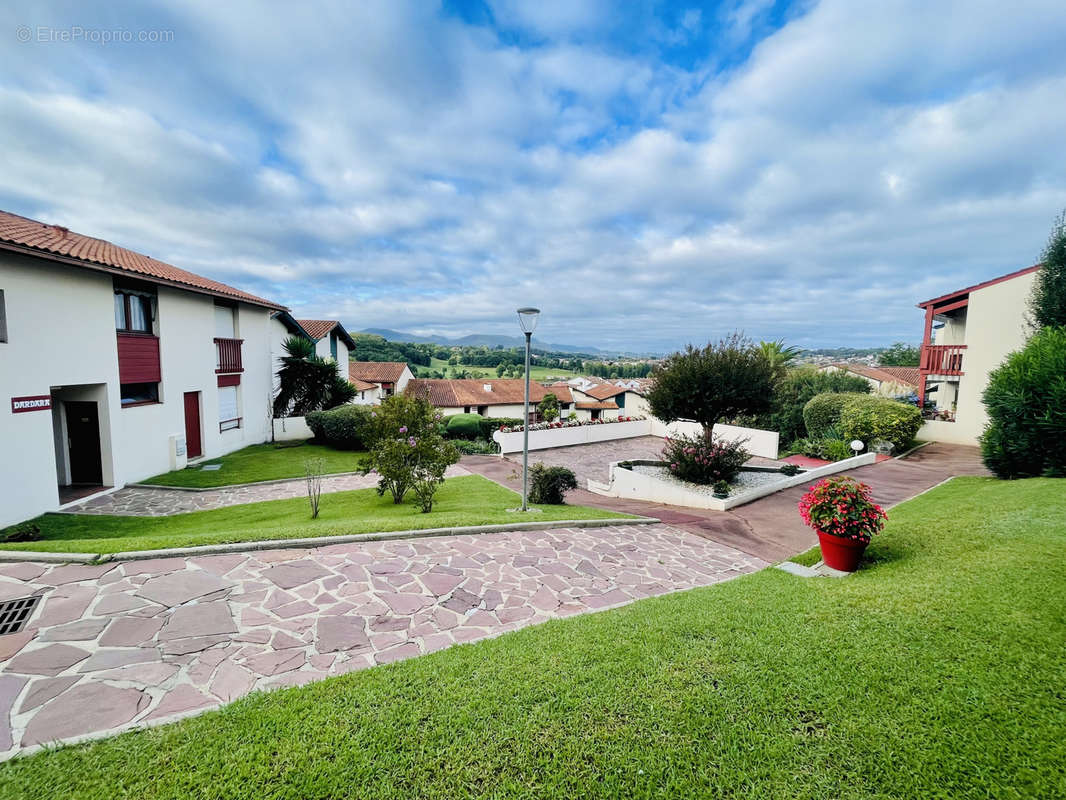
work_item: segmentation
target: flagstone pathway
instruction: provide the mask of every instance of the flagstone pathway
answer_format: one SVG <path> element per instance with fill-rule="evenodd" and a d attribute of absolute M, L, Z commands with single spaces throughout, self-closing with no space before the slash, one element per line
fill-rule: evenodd
<path fill-rule="evenodd" d="M 109 494 L 97 497 L 66 509 L 68 513 L 133 516 L 163 516 L 270 500 L 305 497 L 307 492 L 305 479 L 301 478 L 281 482 L 250 484 L 233 488 L 222 488 L 200 491 L 192 491 L 162 487 L 127 486 Z M 322 478 L 322 494 L 376 487 L 378 475 L 348 474 Z M 469 470 L 454 464 L 445 471 L 445 478 L 471 474 Z"/>
<path fill-rule="evenodd" d="M 185 558 L 170 558 L 97 565 L 0 564 L 0 601 L 38 594 L 43 596 L 25 632 L 0 636 L 0 759 L 37 745 L 118 731 L 219 706 L 255 690 L 296 685 L 485 638 L 550 619 L 616 606 L 641 598 L 711 584 L 767 566 L 765 561 L 667 525 L 561 529 L 337 545 L 307 550 L 280 550 Z"/>

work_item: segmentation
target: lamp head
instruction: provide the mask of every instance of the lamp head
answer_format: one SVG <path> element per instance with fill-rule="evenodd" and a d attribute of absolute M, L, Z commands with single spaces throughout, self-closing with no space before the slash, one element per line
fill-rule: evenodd
<path fill-rule="evenodd" d="M 530 335 L 535 329 L 540 311 L 539 309 L 530 307 L 525 307 L 517 309 L 520 326 L 523 332 Z"/>

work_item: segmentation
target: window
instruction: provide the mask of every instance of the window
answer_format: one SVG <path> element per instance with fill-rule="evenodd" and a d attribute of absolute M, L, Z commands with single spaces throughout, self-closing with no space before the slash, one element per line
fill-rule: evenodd
<path fill-rule="evenodd" d="M 338 357 L 338 341 L 337 336 L 335 331 L 330 333 L 330 347 L 332 358 L 336 361 Z"/>
<path fill-rule="evenodd" d="M 4 290 L 0 289 L 0 343 L 6 343 L 8 340 L 7 333 L 6 310 Z"/>
<path fill-rule="evenodd" d="M 238 386 L 223 386 L 218 388 L 219 414 L 219 428 L 220 432 L 242 427 L 238 401 Z"/>
<path fill-rule="evenodd" d="M 121 403 L 123 407 L 159 402 L 158 387 L 158 383 L 129 383 L 121 385 L 120 389 L 121 393 Z"/>
<path fill-rule="evenodd" d="M 153 297 L 148 293 L 125 289 L 116 289 L 114 295 L 116 329 L 123 332 L 152 333 L 153 328 L 152 324 L 153 316 L 152 309 Z"/>

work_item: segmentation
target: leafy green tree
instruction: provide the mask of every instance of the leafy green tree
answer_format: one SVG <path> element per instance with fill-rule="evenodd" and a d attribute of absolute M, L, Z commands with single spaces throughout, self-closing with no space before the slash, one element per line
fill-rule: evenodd
<path fill-rule="evenodd" d="M 369 454 L 363 465 L 364 472 L 374 471 L 380 476 L 377 490 L 380 496 L 389 491 L 395 504 L 402 503 L 407 490 L 414 490 L 424 514 L 432 509 L 434 493 L 443 481 L 446 468 L 459 460 L 459 453 L 455 446 L 445 440 L 440 432 L 441 415 L 424 399 L 407 393 L 387 397 L 373 414 L 370 433 L 371 443 Z"/>
<path fill-rule="evenodd" d="M 708 436 L 717 422 L 739 416 L 760 414 L 769 410 L 777 372 L 758 347 L 738 332 L 716 343 L 698 349 L 689 344 L 684 352 L 675 353 L 664 360 L 655 374 L 655 382 L 647 397 L 651 413 L 665 423 L 688 418 L 700 422 Z"/>
<path fill-rule="evenodd" d="M 499 363 L 496 367 L 495 371 L 498 378 L 502 378 L 507 369 L 507 365 L 503 363 Z"/>
<path fill-rule="evenodd" d="M 1066 327 L 1066 211 L 1056 219 L 1048 242 L 1041 256 L 1042 267 L 1037 274 L 1030 302 L 1030 310 L 1036 327 Z"/>
<path fill-rule="evenodd" d="M 982 453 L 986 466 L 1001 478 L 1019 478 L 1039 476 L 1066 477 L 1066 327 L 1045 327 L 1034 335 L 1022 350 L 1012 353 L 1003 364 L 991 373 L 983 397 L 990 421 L 981 438 Z"/>
<path fill-rule="evenodd" d="M 896 342 L 881 353 L 878 360 L 881 366 L 894 366 L 917 367 L 920 362 L 920 347 L 903 342 Z"/>
<path fill-rule="evenodd" d="M 356 390 L 349 382 L 338 375 L 335 361 L 318 357 L 314 351 L 314 344 L 305 338 L 293 336 L 282 342 L 285 355 L 281 357 L 282 366 L 278 369 L 279 386 L 274 402 L 274 417 L 301 416 L 313 411 L 332 408 L 350 401 L 355 396 Z"/>
<path fill-rule="evenodd" d="M 557 396 L 553 393 L 548 393 L 542 399 L 537 407 L 540 418 L 545 421 L 550 422 L 558 418 L 559 414 L 559 402 Z"/>
<path fill-rule="evenodd" d="M 825 393 L 870 393 L 872 387 L 864 378 L 841 371 L 821 372 L 814 367 L 802 366 L 787 371 L 774 387 L 770 411 L 749 421 L 754 427 L 778 431 L 782 445 L 805 436 L 804 407 L 814 396 Z"/>

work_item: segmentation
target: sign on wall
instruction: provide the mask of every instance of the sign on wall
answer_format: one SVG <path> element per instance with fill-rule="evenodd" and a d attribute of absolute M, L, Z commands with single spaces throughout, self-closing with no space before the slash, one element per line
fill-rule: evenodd
<path fill-rule="evenodd" d="M 22 413 L 34 411 L 49 410 L 52 408 L 50 395 L 41 395 L 39 396 L 11 397 L 11 404 L 12 413 Z"/>

